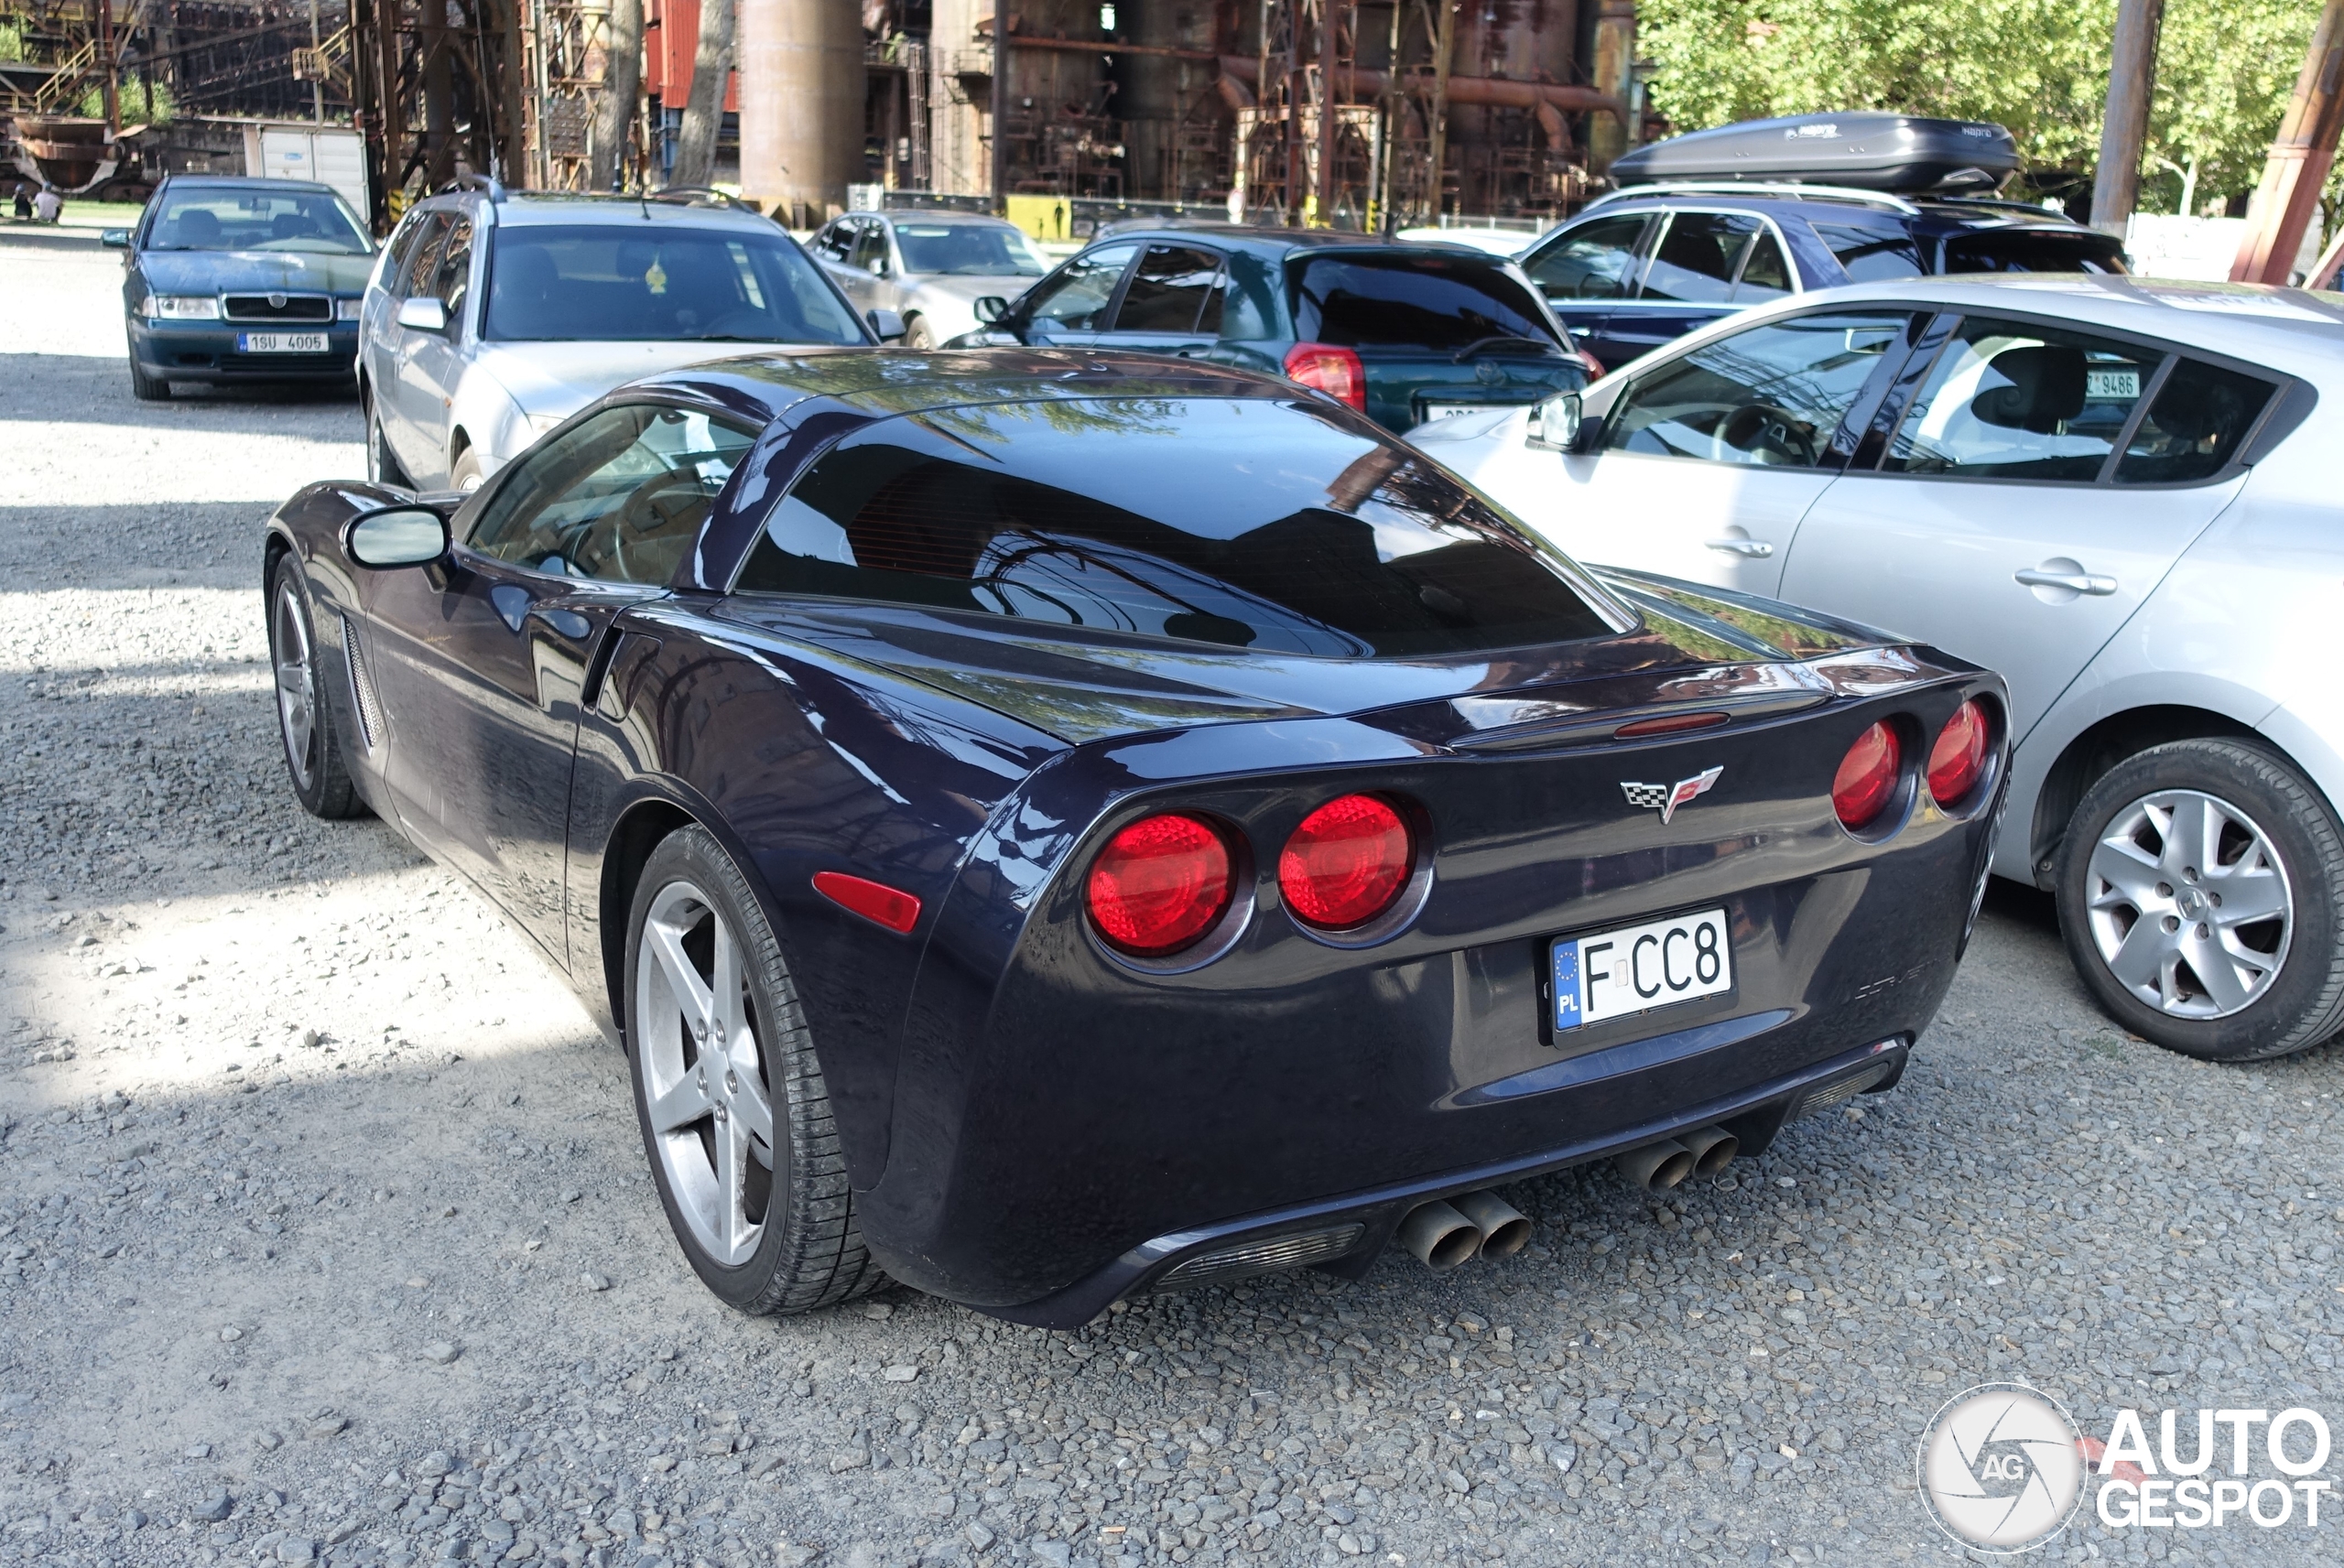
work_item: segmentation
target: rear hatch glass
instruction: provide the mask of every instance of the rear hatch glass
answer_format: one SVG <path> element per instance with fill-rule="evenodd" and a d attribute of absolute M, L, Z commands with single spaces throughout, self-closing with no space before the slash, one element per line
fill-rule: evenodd
<path fill-rule="evenodd" d="M 1983 273 L 2066 273 L 2122 274 L 2125 271 L 2121 243 L 2112 237 L 2092 232 L 2037 231 L 1990 232 L 1957 235 L 1945 242 L 1945 271 L 1949 274 Z"/>
<path fill-rule="evenodd" d="M 1257 650 L 1339 657 L 1427 655 L 1570 641 L 1623 629 L 1633 619 L 1571 564 L 1409 449 L 1313 400 L 1154 397 L 969 406 L 882 421 L 847 437 L 812 464 L 771 513 L 733 587 L 737 590 L 895 602 Z"/>
<path fill-rule="evenodd" d="M 1294 268 L 1297 336 L 1304 341 L 1363 350 L 1410 350 L 1449 355 L 1497 340 L 1517 340 L 1525 355 L 1561 355 L 1561 345 L 1540 301 L 1495 258 L 1428 252 L 1419 254 L 1321 254 L 1308 257 Z"/>

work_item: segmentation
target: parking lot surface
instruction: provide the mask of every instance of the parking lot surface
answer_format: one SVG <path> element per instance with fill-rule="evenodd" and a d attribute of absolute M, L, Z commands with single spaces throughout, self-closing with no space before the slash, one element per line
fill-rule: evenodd
<path fill-rule="evenodd" d="M 705 1294 L 670 1241 L 645 1164 L 622 1062 L 521 936 L 381 822 L 316 823 L 296 806 L 278 757 L 257 580 L 259 523 L 300 481 L 363 471 L 355 405 L 325 395 L 258 393 L 134 404 L 122 358 L 116 263 L 84 235 L 0 236 L 0 1562 L 81 1563 L 539 1562 L 678 1564 L 1887 1563 L 1957 1556 L 1915 1493 L 1915 1443 L 1947 1398 L 1976 1383 L 2030 1381 L 2104 1437 L 2117 1410 L 2310 1407 L 2342 1422 L 2339 1048 L 2247 1068 L 2205 1066 L 2123 1037 L 2089 1005 L 2037 896 L 1998 887 L 1951 996 L 1899 1089 L 1792 1126 L 1771 1152 L 1660 1200 L 1595 1167 L 1509 1190 L 1539 1233 L 1524 1256 L 1436 1277 L 1396 1250 L 1357 1284 L 1308 1273 L 1133 1303 L 1071 1335 L 1017 1328 L 901 1290 L 810 1318 L 743 1319 Z M 2047 1560 L 2333 1563 L 2339 1524 L 2113 1530 L 2096 1519 L 2089 1491 Z"/>

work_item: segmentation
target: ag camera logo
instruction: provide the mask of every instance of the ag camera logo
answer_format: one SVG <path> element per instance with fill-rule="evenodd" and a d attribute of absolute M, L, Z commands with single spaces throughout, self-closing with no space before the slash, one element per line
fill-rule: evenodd
<path fill-rule="evenodd" d="M 1920 1492 L 1936 1524 L 1964 1546 L 2010 1555 L 2040 1548 L 2066 1529 L 2081 1498 L 2085 1467 L 2079 1431 L 2056 1400 L 2025 1384 L 2000 1383 L 1974 1387 L 1954 1397 L 1935 1415 L 1922 1438 L 1917 1460 Z"/>

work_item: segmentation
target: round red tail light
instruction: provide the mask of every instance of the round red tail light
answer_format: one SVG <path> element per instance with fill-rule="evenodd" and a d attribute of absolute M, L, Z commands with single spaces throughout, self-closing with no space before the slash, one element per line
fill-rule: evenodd
<path fill-rule="evenodd" d="M 1832 803 L 1839 820 L 1850 830 L 1860 830 L 1876 820 L 1894 795 L 1900 770 L 1901 746 L 1894 730 L 1884 721 L 1875 723 L 1860 735 L 1842 759 L 1832 783 Z"/>
<path fill-rule="evenodd" d="M 1970 795 L 1984 772 L 1989 744 L 1990 726 L 1982 707 L 1975 698 L 1963 702 L 1941 730 L 1929 754 L 1926 777 L 1932 795 L 1940 806 L 1952 807 Z"/>
<path fill-rule="evenodd" d="M 1188 946 L 1212 928 L 1231 904 L 1234 885 L 1234 861 L 1222 834 L 1203 819 L 1182 814 L 1165 814 L 1139 819 L 1116 832 L 1100 851 L 1089 873 L 1087 893 L 1091 919 L 1102 938 L 1121 951 L 1142 957 L 1163 957 Z"/>
<path fill-rule="evenodd" d="M 1414 864 L 1413 837 L 1400 814 L 1389 803 L 1371 795 L 1352 795 L 1333 800 L 1311 812 L 1292 834 L 1279 858 L 1279 884 L 1286 903 L 1297 918 L 1317 928 L 1340 929 L 1360 925 L 1388 910 L 1408 881 Z"/>

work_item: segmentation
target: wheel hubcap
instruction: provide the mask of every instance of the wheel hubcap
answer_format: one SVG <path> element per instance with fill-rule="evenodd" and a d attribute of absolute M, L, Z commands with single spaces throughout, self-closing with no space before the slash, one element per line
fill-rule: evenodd
<path fill-rule="evenodd" d="M 316 734 L 316 698 L 308 621 L 297 593 L 288 580 L 278 590 L 276 601 L 274 665 L 278 712 L 288 762 L 299 786 L 307 790 L 316 771 L 312 751 Z"/>
<path fill-rule="evenodd" d="M 759 1020 L 735 934 L 700 888 L 680 880 L 664 886 L 652 901 L 639 948 L 634 1034 L 655 1152 L 691 1237 L 716 1262 L 732 1268 L 746 1263 L 760 1244 L 774 1190 L 774 1130 Z"/>
<path fill-rule="evenodd" d="M 2175 1018 L 2206 1020 L 2234 1014 L 2257 1001 L 2274 982 L 2285 960 L 2294 928 L 2292 893 L 2286 870 L 2270 838 L 2252 817 L 2227 801 L 2203 792 L 2173 789 L 2145 796 L 2118 812 L 2093 849 L 2088 868 L 2086 899 L 2090 935 L 2110 972 L 2138 1000 Z"/>

